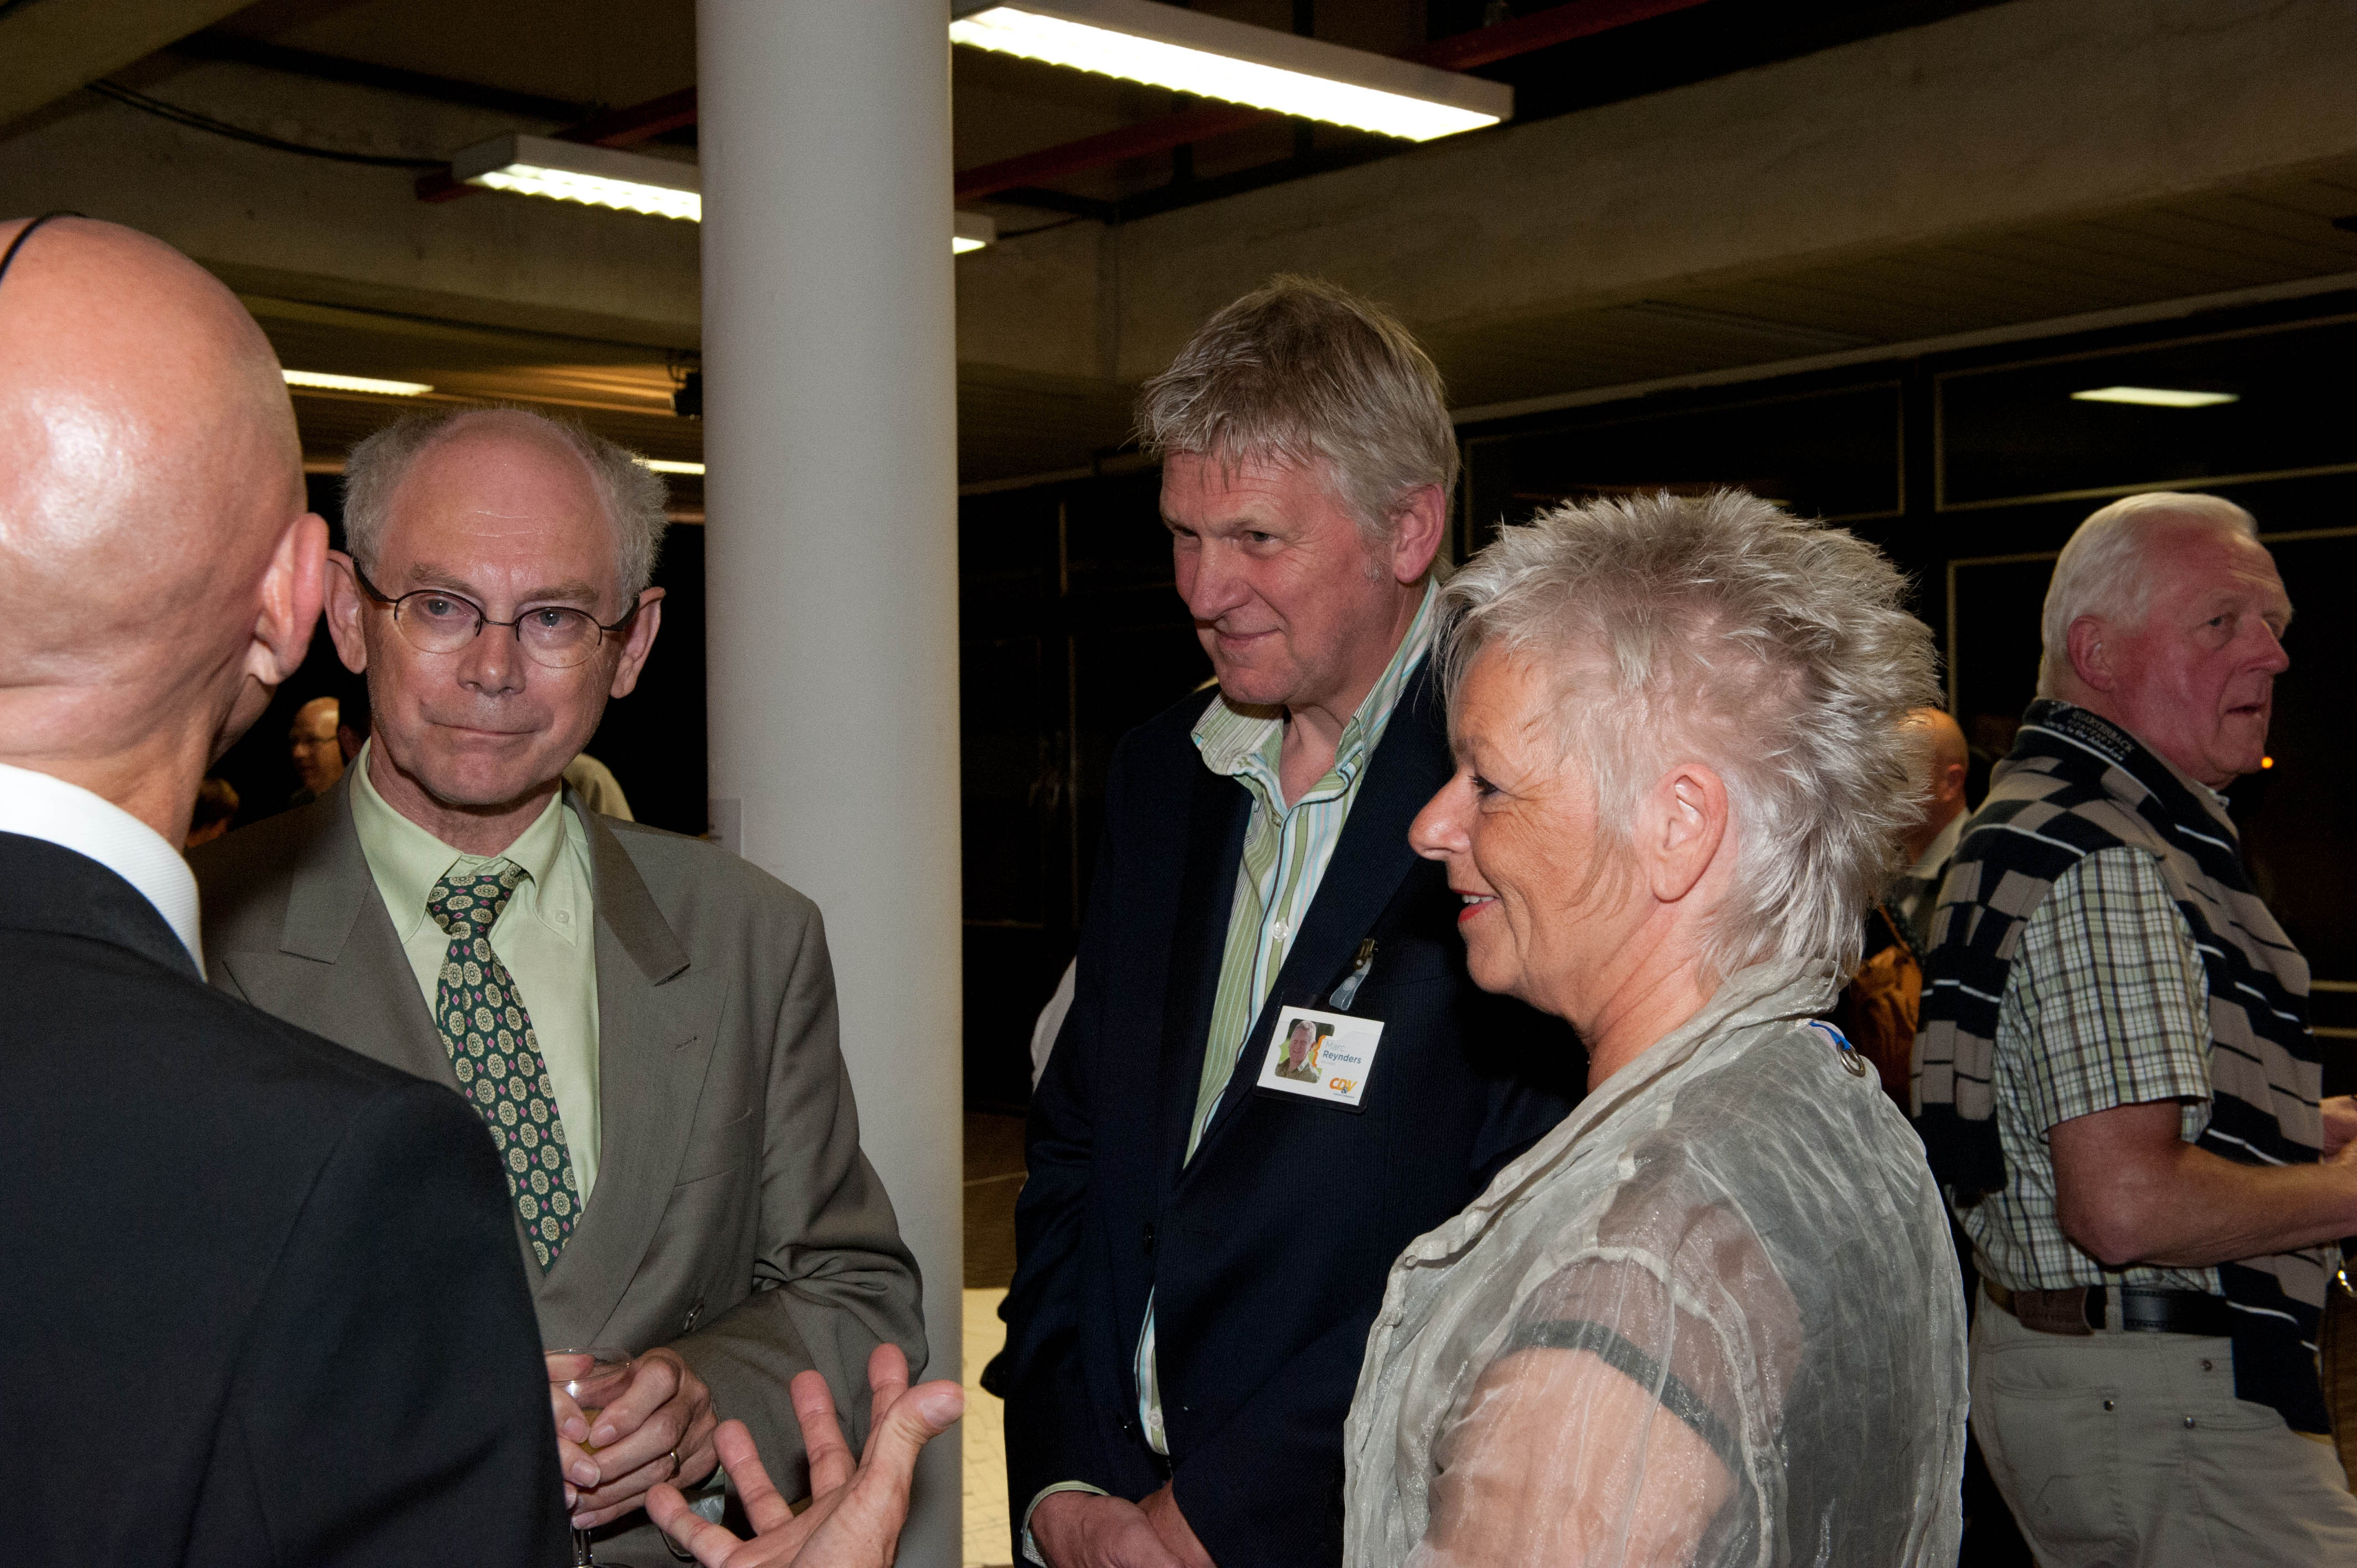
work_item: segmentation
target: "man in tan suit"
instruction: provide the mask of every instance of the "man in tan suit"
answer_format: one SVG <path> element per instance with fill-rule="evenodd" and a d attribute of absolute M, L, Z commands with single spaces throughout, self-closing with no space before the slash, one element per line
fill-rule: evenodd
<path fill-rule="evenodd" d="M 503 1163 L 545 1348 L 617 1345 L 638 1358 L 634 1383 L 589 1422 L 552 1390 L 575 1522 L 601 1530 L 601 1561 L 662 1565 L 671 1555 L 640 1510 L 651 1486 L 716 1487 L 716 1422 L 741 1417 L 796 1496 L 803 1460 L 788 1385 L 804 1369 L 823 1374 L 857 1434 L 866 1423 L 869 1351 L 888 1340 L 923 1363 L 918 1280 L 883 1187 L 861 1152 L 819 913 L 808 900 L 725 850 L 587 811 L 561 779 L 612 697 L 630 692 L 659 630 L 662 590 L 646 586 L 662 525 L 661 483 L 621 450 L 583 431 L 518 411 L 471 411 L 407 419 L 357 446 L 346 475 L 349 553 L 331 553 L 326 575 L 328 627 L 343 660 L 369 680 L 373 738 L 327 797 L 206 847 L 197 857 L 208 968 L 216 984 L 353 1049 L 448 1087 L 473 1104 Z"/>

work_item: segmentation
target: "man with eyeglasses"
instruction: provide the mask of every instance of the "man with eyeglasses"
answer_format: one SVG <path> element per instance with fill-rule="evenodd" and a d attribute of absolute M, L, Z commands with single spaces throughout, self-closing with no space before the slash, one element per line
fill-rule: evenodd
<path fill-rule="evenodd" d="M 881 1184 L 861 1152 L 819 914 L 810 901 L 721 848 L 591 811 L 561 779 L 612 699 L 630 693 L 660 631 L 662 590 L 648 585 L 664 525 L 662 483 L 629 453 L 577 426 L 508 409 L 413 416 L 354 448 L 345 477 L 348 552 L 328 554 L 326 617 L 340 657 L 368 681 L 373 734 L 344 780 L 319 801 L 227 838 L 195 857 L 214 983 L 364 1054 L 450 1087 L 474 1105 L 507 1169 L 519 1242 L 547 1349 L 613 1344 L 637 1359 L 630 1389 L 588 1417 L 552 1388 L 574 1522 L 598 1531 L 601 1562 L 661 1564 L 673 1555 L 639 1509 L 659 1482 L 717 1500 L 716 1422 L 741 1417 L 792 1496 L 804 1459 L 788 1384 L 804 1369 L 824 1374 L 860 1442 L 870 1351 L 888 1341 L 924 1362 L 916 1273 Z"/>

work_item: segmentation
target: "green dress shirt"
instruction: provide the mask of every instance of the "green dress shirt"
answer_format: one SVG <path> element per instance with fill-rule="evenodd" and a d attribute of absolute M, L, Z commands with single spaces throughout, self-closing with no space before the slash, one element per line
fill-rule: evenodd
<path fill-rule="evenodd" d="M 449 938 L 425 909 L 435 886 L 455 867 L 468 874 L 491 860 L 504 857 L 527 874 L 490 933 L 492 946 L 515 981 L 553 1085 L 582 1203 L 590 1200 L 599 1166 L 598 1021 L 593 883 L 587 840 L 561 791 L 500 856 L 463 854 L 404 816 L 384 800 L 372 784 L 372 740 L 355 762 L 350 795 L 353 818 L 368 865 L 430 1012 Z"/>

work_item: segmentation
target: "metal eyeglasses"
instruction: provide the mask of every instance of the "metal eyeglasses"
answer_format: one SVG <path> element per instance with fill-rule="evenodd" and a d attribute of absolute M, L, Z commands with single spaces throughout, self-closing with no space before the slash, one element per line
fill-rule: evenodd
<path fill-rule="evenodd" d="M 613 624 L 600 623 L 587 612 L 569 607 L 547 606 L 528 610 L 511 621 L 492 620 L 479 607 L 452 591 L 427 587 L 392 597 L 377 588 L 355 562 L 352 572 L 364 593 L 390 609 L 394 628 L 410 646 L 425 654 L 453 654 L 467 646 L 486 626 L 512 629 L 521 649 L 535 662 L 551 669 L 574 668 L 590 660 L 606 637 L 629 626 L 642 607 L 635 605 Z"/>

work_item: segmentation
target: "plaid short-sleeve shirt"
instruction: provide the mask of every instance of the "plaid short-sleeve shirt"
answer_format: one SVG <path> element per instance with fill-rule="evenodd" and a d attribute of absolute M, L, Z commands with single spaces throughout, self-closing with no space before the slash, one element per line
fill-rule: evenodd
<path fill-rule="evenodd" d="M 2208 1125 L 2212 1091 L 2207 975 L 2191 930 L 2149 854 L 2122 846 L 2090 854 L 2061 876 L 2027 923 L 2001 1000 L 1994 1064 L 1996 1117 L 2007 1168 L 2006 1185 L 1961 1214 L 1987 1274 L 2011 1290 L 2124 1283 L 2157 1284 L 2215 1294 L 2221 1289 L 2215 1269 L 2137 1266 L 2110 1271 L 2068 1239 L 2060 1222 L 2049 1130 L 2058 1122 L 2126 1105 L 2177 1099 L 2181 1102 L 2180 1137 L 2193 1143 Z"/>

